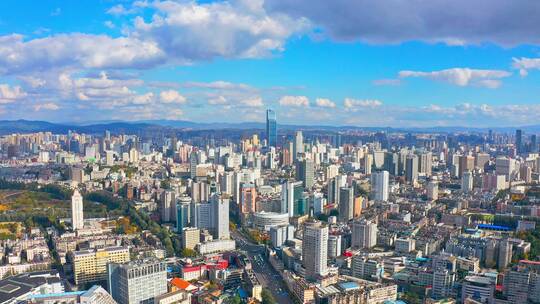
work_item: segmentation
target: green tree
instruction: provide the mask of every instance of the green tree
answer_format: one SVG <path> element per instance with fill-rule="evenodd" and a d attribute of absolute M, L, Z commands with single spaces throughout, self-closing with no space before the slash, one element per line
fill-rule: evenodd
<path fill-rule="evenodd" d="M 272 294 L 271 294 L 269 290 L 264 288 L 262 291 L 261 295 L 262 299 L 262 303 L 265 304 L 275 304 L 277 303 Z"/>
<path fill-rule="evenodd" d="M 238 294 L 232 297 L 226 298 L 228 299 L 224 302 L 227 304 L 241 304 L 242 302 L 240 297 Z"/>

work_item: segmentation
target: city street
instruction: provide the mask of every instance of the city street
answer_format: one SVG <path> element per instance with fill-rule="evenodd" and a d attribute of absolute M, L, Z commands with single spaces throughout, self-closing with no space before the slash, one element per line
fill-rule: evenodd
<path fill-rule="evenodd" d="M 253 270 L 263 287 L 267 289 L 271 292 L 277 303 L 290 304 L 294 303 L 287 292 L 281 277 L 277 271 L 276 272 L 264 257 L 264 246 L 252 243 L 251 241 L 236 231 L 231 231 L 232 238 L 236 240 L 238 244 L 238 249 L 245 251 L 252 264 Z"/>

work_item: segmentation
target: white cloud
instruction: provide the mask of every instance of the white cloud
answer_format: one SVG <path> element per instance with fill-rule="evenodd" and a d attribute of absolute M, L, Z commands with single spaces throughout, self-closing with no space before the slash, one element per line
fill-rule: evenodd
<path fill-rule="evenodd" d="M 320 107 L 335 108 L 336 106 L 336 104 L 332 101 L 330 99 L 324 98 L 317 98 L 315 102 L 316 102 L 316 105 Z"/>
<path fill-rule="evenodd" d="M 233 83 L 225 81 L 216 81 L 212 82 L 187 82 L 183 84 L 183 87 L 190 88 L 202 88 L 206 89 L 227 90 L 254 90 L 254 88 L 246 84 L 240 83 Z"/>
<path fill-rule="evenodd" d="M 354 110 L 360 108 L 376 108 L 382 106 L 383 103 L 379 100 L 375 99 L 361 99 L 345 98 L 344 101 L 344 105 L 346 109 Z"/>
<path fill-rule="evenodd" d="M 305 96 L 284 96 L 279 100 L 279 104 L 283 106 L 306 107 L 309 106 L 309 99 Z"/>
<path fill-rule="evenodd" d="M 127 15 L 135 13 L 137 11 L 136 7 L 135 7 L 128 9 L 121 4 L 118 4 L 108 9 L 106 12 L 108 14 L 116 16 Z"/>
<path fill-rule="evenodd" d="M 242 100 L 241 103 L 246 106 L 249 107 L 260 107 L 264 106 L 262 99 L 260 96 L 255 97 Z"/>
<path fill-rule="evenodd" d="M 210 98 L 208 101 L 209 104 L 214 105 L 223 105 L 227 103 L 227 101 L 226 97 L 225 97 L 221 95 L 214 97 L 215 98 Z"/>
<path fill-rule="evenodd" d="M 524 77 L 528 75 L 528 70 L 540 70 L 540 58 L 530 58 L 522 57 L 520 58 L 513 58 L 513 65 L 512 63 L 513 68 L 518 69 L 521 76 Z"/>
<path fill-rule="evenodd" d="M 19 99 L 23 98 L 27 96 L 27 93 L 22 90 L 20 86 L 17 86 L 11 87 L 7 84 L 0 84 L 0 103 L 2 104 L 11 103 Z"/>
<path fill-rule="evenodd" d="M 467 86 L 471 85 L 489 88 L 498 88 L 501 84 L 500 79 L 511 76 L 511 72 L 500 70 L 488 70 L 464 68 L 452 68 L 443 70 L 430 72 L 414 71 L 399 71 L 399 78 L 406 78 L 417 77 L 446 82 L 458 86 Z"/>
<path fill-rule="evenodd" d="M 137 95 L 132 98 L 132 103 L 138 105 L 144 105 L 153 103 L 155 97 L 154 93 L 150 92 L 140 95 Z"/>
<path fill-rule="evenodd" d="M 112 38 L 104 35 L 77 34 L 63 34 L 25 41 L 21 35 L 0 36 L 0 74 L 11 74 L 67 68 L 83 69 L 134 68 L 147 68 L 165 62 L 166 56 L 155 42 L 149 41 L 144 41 L 131 37 Z"/>
<path fill-rule="evenodd" d="M 181 104 L 185 103 L 187 99 L 178 92 L 179 91 L 173 90 L 168 90 L 160 92 L 160 98 L 161 102 L 166 103 L 172 103 Z"/>
<path fill-rule="evenodd" d="M 34 105 L 34 111 L 38 111 L 45 110 L 55 111 L 61 108 L 56 104 L 54 103 L 44 103 L 42 104 L 38 104 Z"/>
<path fill-rule="evenodd" d="M 106 27 L 110 29 L 114 29 L 115 28 L 115 24 L 112 21 L 108 20 L 103 23 Z"/>

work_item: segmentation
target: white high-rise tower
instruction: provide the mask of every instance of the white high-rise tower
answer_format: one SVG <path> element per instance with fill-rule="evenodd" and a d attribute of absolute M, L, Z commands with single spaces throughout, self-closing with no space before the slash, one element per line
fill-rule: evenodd
<path fill-rule="evenodd" d="M 372 173 L 371 178 L 371 183 L 374 200 L 381 201 L 388 201 L 389 191 L 389 171 L 381 171 L 379 172 Z"/>
<path fill-rule="evenodd" d="M 71 216 L 73 230 L 76 230 L 81 229 L 84 227 L 83 206 L 83 198 L 82 196 L 77 189 L 73 192 L 71 206 L 72 218 Z"/>

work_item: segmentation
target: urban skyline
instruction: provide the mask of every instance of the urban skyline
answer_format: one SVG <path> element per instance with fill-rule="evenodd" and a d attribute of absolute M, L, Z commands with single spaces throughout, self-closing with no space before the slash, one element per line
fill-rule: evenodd
<path fill-rule="evenodd" d="M 66 1 L 0 0 L 0 304 L 540 304 L 540 104 L 538 88 L 540 77 L 540 1 L 530 0 L 120 0 Z"/>

